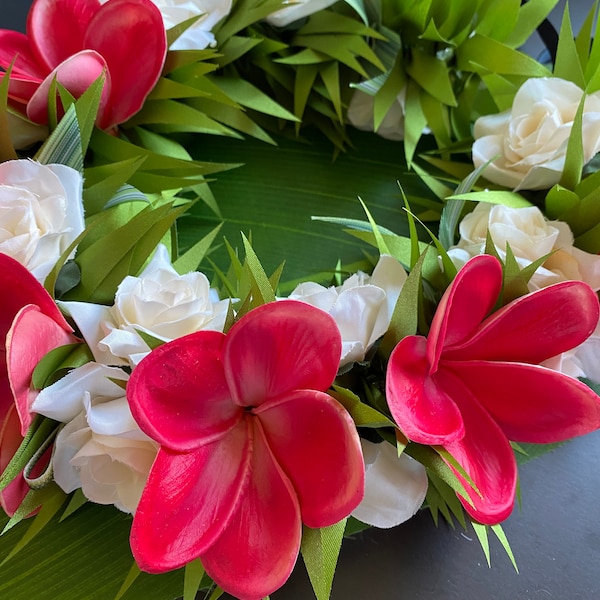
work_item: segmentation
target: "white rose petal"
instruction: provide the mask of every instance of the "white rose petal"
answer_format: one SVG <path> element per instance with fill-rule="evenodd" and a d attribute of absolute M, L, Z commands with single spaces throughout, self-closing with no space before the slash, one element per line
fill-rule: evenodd
<path fill-rule="evenodd" d="M 219 301 L 204 274 L 197 272 L 179 275 L 172 266 L 165 245 L 159 245 L 153 258 L 139 277 L 126 277 L 117 289 L 114 306 L 110 307 L 74 302 L 63 302 L 59 304 L 73 318 L 98 362 L 105 364 L 134 366 L 150 352 L 150 348 L 138 331 L 166 342 L 203 329 L 223 331 L 230 300 Z"/>
<path fill-rule="evenodd" d="M 89 363 L 72 371 L 65 377 L 42 391 L 36 400 L 35 411 L 66 423 L 57 436 L 52 461 L 55 481 L 67 494 L 80 487 L 87 499 L 100 504 L 113 504 L 122 511 L 134 513 L 158 449 L 157 445 L 140 430 L 132 416 L 123 388 L 110 380 L 127 381 L 128 376 L 120 369 L 94 363 Z"/>
<path fill-rule="evenodd" d="M 357 89 L 353 95 L 350 102 L 347 113 L 347 118 L 349 123 L 358 129 L 371 132 L 374 131 L 374 123 L 373 114 L 374 98 L 368 94 Z M 403 88 L 386 114 L 376 133 L 382 137 L 395 141 L 400 141 L 404 139 L 404 122 L 405 110 L 406 88 Z"/>
<path fill-rule="evenodd" d="M 329 313 L 334 318 L 342 337 L 342 353 L 340 361 L 340 368 L 351 366 L 352 362 L 362 361 L 373 344 L 387 331 L 396 302 L 407 276 L 401 264 L 391 256 L 382 255 L 371 276 L 359 272 L 347 279 L 342 286 L 326 288 L 313 282 L 305 282 L 296 287 L 288 298 L 303 301 Z"/>
<path fill-rule="evenodd" d="M 334 4 L 338 0 L 285 0 L 283 4 L 289 5 L 270 14 L 266 19 L 269 24 L 275 27 L 284 27 L 295 21 L 313 14 Z"/>
<path fill-rule="evenodd" d="M 600 385 L 600 321 L 595 330 L 590 337 L 575 349 L 575 355 L 586 377 L 596 384 Z"/>
<path fill-rule="evenodd" d="M 398 457 L 396 448 L 387 442 L 377 444 L 361 439 L 361 443 L 365 460 L 365 497 L 351 515 L 369 525 L 380 528 L 391 528 L 411 518 L 420 508 L 425 498 L 428 486 L 428 480 L 424 466 L 405 454 Z"/>
<path fill-rule="evenodd" d="M 481 117 L 476 121 L 474 129 L 473 162 L 478 167 L 493 159 L 482 174 L 490 181 L 513 189 L 547 189 L 559 182 L 563 171 L 567 144 L 577 109 L 584 92 L 571 82 L 557 78 L 530 78 L 521 87 L 515 96 L 511 110 L 498 114 Z M 600 149 L 600 95 L 596 93 L 588 96 L 585 101 L 583 119 L 583 150 L 585 162 L 589 161 Z"/>
<path fill-rule="evenodd" d="M 82 196 L 83 180 L 79 172 L 64 165 L 43 165 L 30 160 L 16 160 L 0 163 L 0 252 L 9 255 L 26 267 L 39 282 L 43 283 L 61 255 L 84 229 Z"/>
<path fill-rule="evenodd" d="M 529 282 L 528 288 L 532 291 L 561 281 L 572 280 L 583 280 L 596 290 L 600 289 L 600 257 L 580 250 L 573 246 L 573 234 L 566 223 L 558 221 L 548 221 L 537 207 L 513 208 L 481 202 L 461 222 L 459 227 L 460 237 L 459 243 L 447 253 L 459 269 L 469 258 L 484 253 L 488 231 L 500 257 L 505 259 L 507 245 L 509 245 L 521 269 L 542 257 L 551 253 L 550 257 L 536 270 Z"/>
<path fill-rule="evenodd" d="M 123 393 L 123 388 L 111 380 L 127 381 L 128 375 L 121 369 L 91 362 L 73 370 L 53 384 L 41 390 L 31 406 L 31 411 L 43 415 L 60 422 L 67 423 L 76 417 L 83 407 L 83 399 L 85 394 L 92 397 L 117 397 Z"/>

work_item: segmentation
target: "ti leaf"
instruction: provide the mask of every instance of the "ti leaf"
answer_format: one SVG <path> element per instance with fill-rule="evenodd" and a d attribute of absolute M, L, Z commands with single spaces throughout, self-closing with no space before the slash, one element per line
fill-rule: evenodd
<path fill-rule="evenodd" d="M 301 551 L 309 576 L 317 600 L 329 600 L 333 579 L 346 525 L 346 518 L 334 525 L 318 529 L 303 528 Z"/>

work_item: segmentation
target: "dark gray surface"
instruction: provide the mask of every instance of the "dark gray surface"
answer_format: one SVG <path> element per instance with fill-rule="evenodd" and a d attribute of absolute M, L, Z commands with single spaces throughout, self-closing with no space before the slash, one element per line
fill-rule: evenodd
<path fill-rule="evenodd" d="M 576 440 L 523 466 L 521 470 L 522 510 L 517 508 L 503 526 L 514 553 L 520 573 L 516 573 L 500 544 L 491 539 L 492 569 L 488 567 L 480 546 L 472 531 L 453 530 L 445 524 L 435 527 L 428 512 L 423 511 L 409 522 L 392 530 L 372 530 L 344 543 L 331 600 L 355 599 L 436 600 L 592 600 L 600 598 L 600 465 L 597 458 L 600 451 L 600 431 Z M 304 600 L 310 598 L 310 586 L 303 565 L 298 565 L 293 576 L 284 589 L 272 596 L 273 600 Z"/>
<path fill-rule="evenodd" d="M 524 466 L 521 471 L 522 510 L 517 509 L 504 525 L 520 570 L 517 575 L 499 544 L 492 540 L 492 568 L 488 569 L 484 556 L 472 531 L 453 530 L 446 525 L 434 526 L 428 513 L 424 511 L 403 526 L 388 531 L 370 530 L 344 543 L 333 589 L 332 600 L 487 600 L 596 600 L 600 595 L 600 431 L 572 442 Z M 285 588 L 272 596 L 273 600 L 309 600 L 312 595 L 304 568 L 300 563 Z M 28 0 L 0 0 L 0 27 L 24 30 Z M 571 5 L 583 10 L 590 2 L 578 0 Z"/>

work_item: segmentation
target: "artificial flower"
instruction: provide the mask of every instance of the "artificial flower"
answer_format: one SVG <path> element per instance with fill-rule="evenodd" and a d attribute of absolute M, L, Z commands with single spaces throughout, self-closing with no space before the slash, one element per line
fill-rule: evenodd
<path fill-rule="evenodd" d="M 511 110 L 481 117 L 475 122 L 474 131 L 475 140 L 472 150 L 474 166 L 478 167 L 491 161 L 482 174 L 490 181 L 513 189 L 547 189 L 559 182 L 564 166 L 568 139 L 571 133 L 575 116 L 584 92 L 572 82 L 557 78 L 530 78 L 520 87 L 514 98 Z M 582 128 L 584 162 L 589 161 L 600 149 L 600 93 L 588 95 L 585 101 Z"/>
<path fill-rule="evenodd" d="M 80 488 L 87 499 L 100 504 L 112 504 L 124 512 L 134 513 L 157 451 L 157 445 L 141 431 L 132 416 L 123 387 L 129 376 L 121 369 L 90 362 L 69 372 L 66 376 L 41 391 L 34 402 L 31 410 L 66 424 L 56 437 L 52 459 L 55 482 L 68 494 Z"/>
<path fill-rule="evenodd" d="M 522 296 L 486 318 L 496 303 L 502 287 L 502 267 L 496 258 L 483 254 L 472 259 L 460 270 L 440 301 L 427 338 L 417 335 L 405 337 L 394 349 L 389 360 L 386 384 L 388 404 L 396 422 L 409 439 L 422 444 L 443 446 L 471 478 L 478 491 L 474 492 L 460 472 L 450 465 L 465 488 L 469 498 L 459 497 L 466 510 L 475 520 L 488 524 L 498 523 L 508 516 L 513 508 L 517 476 L 516 461 L 509 441 L 540 443 L 558 442 L 600 428 L 600 399 L 591 389 L 577 380 L 539 365 L 543 360 L 577 346 L 592 333 L 599 319 L 598 298 L 587 284 L 577 281 L 562 282 Z"/>
<path fill-rule="evenodd" d="M 11 105 L 34 123 L 48 123 L 48 94 L 55 79 L 77 98 L 100 76 L 106 77 L 97 122 L 100 128 L 109 130 L 128 119 L 139 110 L 160 76 L 166 55 L 166 35 L 160 12 L 150 0 L 110 0 L 104 4 L 97 0 L 35 0 L 29 13 L 26 34 L 9 30 L 0 30 L 0 66 L 6 70 L 12 65 L 9 86 Z"/>
<path fill-rule="evenodd" d="M 349 515 L 363 497 L 364 465 L 356 429 L 346 410 L 325 392 L 334 380 L 338 366 L 341 342 L 335 322 L 326 313 L 302 302 L 288 300 L 266 304 L 247 313 L 225 334 L 204 330 L 158 347 L 135 368 L 129 381 L 127 394 L 134 416 L 144 431 L 161 445 L 133 521 L 130 544 L 138 565 L 145 571 L 160 572 L 175 569 L 198 557 L 214 581 L 228 592 L 242 599 L 261 599 L 282 585 L 291 573 L 299 551 L 302 522 L 313 528 L 329 526 Z"/>
<path fill-rule="evenodd" d="M 374 119 L 373 115 L 374 101 L 373 96 L 356 89 L 352 96 L 347 112 L 347 118 L 349 123 L 353 126 L 361 130 L 374 132 Z M 390 107 L 376 132 L 379 136 L 395 141 L 400 141 L 404 139 L 404 124 L 406 92 L 406 87 L 404 87 Z"/>
<path fill-rule="evenodd" d="M 352 275 L 340 286 L 326 288 L 316 283 L 306 282 L 299 284 L 289 296 L 290 299 L 299 300 L 320 308 L 331 315 L 339 328 L 342 338 L 342 352 L 340 360 L 340 368 L 345 368 L 355 362 L 364 360 L 367 353 L 376 341 L 386 333 L 399 295 L 407 276 L 401 264 L 395 258 L 382 254 L 371 276 L 361 272 Z"/>
<path fill-rule="evenodd" d="M 365 462 L 365 492 L 363 500 L 352 513 L 355 518 L 369 525 L 380 528 L 389 528 L 394 527 L 410 519 L 422 505 L 428 489 L 428 478 L 424 466 L 404 453 L 399 456 L 396 446 L 385 442 L 375 443 L 361 438 L 361 444 Z"/>
<path fill-rule="evenodd" d="M 97 361 L 104 364 L 133 366 L 150 352 L 150 348 L 139 332 L 162 341 L 168 341 L 204 329 L 223 331 L 230 300 L 219 301 L 204 274 L 197 272 L 179 275 L 172 266 L 166 247 L 162 244 L 157 247 L 154 257 L 138 277 L 127 276 L 118 287 L 113 307 L 81 302 L 61 302 L 62 306 L 76 322 Z"/>
<path fill-rule="evenodd" d="M 0 253 L 0 346 L 0 469 L 4 470 L 20 444 L 32 421 L 31 406 L 37 394 L 31 385 L 33 371 L 39 360 L 51 350 L 59 346 L 75 342 L 71 328 L 60 312 L 52 298 L 36 279 L 19 262 L 4 254 Z M 17 477 L 0 495 L 0 502 L 7 513 L 12 515 L 30 489 L 22 477 Z"/>
<path fill-rule="evenodd" d="M 266 19 L 269 24 L 275 27 L 284 27 L 298 20 L 318 12 L 334 4 L 338 0 L 282 0 L 284 7 L 270 14 Z"/>
<path fill-rule="evenodd" d="M 571 280 L 580 280 L 586 282 L 595 290 L 600 290 L 600 256 L 588 253 L 573 246 L 573 234 L 568 224 L 561 221 L 548 221 L 538 207 L 527 207 L 515 208 L 481 202 L 476 205 L 475 209 L 464 217 L 459 226 L 460 239 L 457 245 L 449 249 L 448 253 L 456 266 L 460 268 L 472 257 L 484 253 L 488 232 L 500 257 L 504 260 L 508 244 L 520 267 L 524 268 L 544 256 L 549 255 L 542 265 L 536 269 L 528 284 L 530 291 L 562 281 Z"/>
<path fill-rule="evenodd" d="M 61 164 L 45 165 L 26 159 L 0 162 L 0 252 L 11 256 L 25 266 L 39 282 L 43 283 L 62 255 L 85 228 L 82 197 L 83 181 L 81 174 L 75 169 Z"/>

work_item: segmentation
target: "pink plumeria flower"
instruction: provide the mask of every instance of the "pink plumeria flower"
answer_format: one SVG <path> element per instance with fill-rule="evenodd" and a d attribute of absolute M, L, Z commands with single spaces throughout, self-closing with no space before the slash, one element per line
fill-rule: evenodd
<path fill-rule="evenodd" d="M 46 123 L 48 118 L 48 92 L 55 79 L 77 98 L 101 75 L 106 77 L 97 123 L 100 128 L 108 130 L 128 119 L 139 110 L 160 76 L 166 55 L 166 34 L 160 12 L 150 0 L 110 0 L 103 5 L 97 0 L 35 0 L 29 13 L 27 24 L 27 35 L 14 31 L 0 29 L 0 67 L 7 69 L 14 61 L 9 86 L 11 105 L 36 123 Z"/>
<path fill-rule="evenodd" d="M 0 254 L 0 348 L 0 470 L 4 470 L 23 438 L 32 421 L 30 408 L 38 392 L 32 389 L 31 380 L 34 369 L 42 357 L 54 348 L 78 341 L 72 334 L 72 329 L 64 318 L 51 296 L 27 269 L 14 259 L 4 254 Z M 0 502 L 7 513 L 12 515 L 29 490 L 24 479 L 18 477 L 0 494 Z"/>
<path fill-rule="evenodd" d="M 134 518 L 131 534 L 132 551 L 140 568 L 149 572 L 162 572 L 177 568 L 199 557 L 210 576 L 225 590 L 238 598 L 255 600 L 265 597 L 286 582 L 299 552 L 302 523 L 314 528 L 329 526 L 348 516 L 361 500 L 364 487 L 364 466 L 358 435 L 348 412 L 325 392 L 336 376 L 341 348 L 340 335 L 333 319 L 323 311 L 300 302 L 288 300 L 264 305 L 243 316 L 227 333 L 200 331 L 162 345 L 140 362 L 128 382 L 127 393 L 133 414 L 143 431 L 161 445 Z"/>
<path fill-rule="evenodd" d="M 487 254 L 470 259 L 459 272 L 440 302 L 427 338 L 418 335 L 405 337 L 391 353 L 387 375 L 387 398 L 392 415 L 403 432 L 412 440 L 422 444 L 443 446 L 471 478 L 478 492 L 456 471 L 471 500 L 461 499 L 466 510 L 476 521 L 493 525 L 506 518 L 513 508 L 517 477 L 515 457 L 509 442 L 552 443 L 587 433 L 600 427 L 600 397 L 578 380 L 541 366 L 542 361 L 578 345 L 589 336 L 598 322 L 599 310 L 597 297 L 588 285 L 579 281 L 561 282 L 523 296 L 490 315 L 501 291 L 502 271 L 499 261 Z"/>

